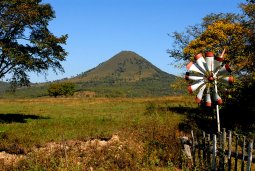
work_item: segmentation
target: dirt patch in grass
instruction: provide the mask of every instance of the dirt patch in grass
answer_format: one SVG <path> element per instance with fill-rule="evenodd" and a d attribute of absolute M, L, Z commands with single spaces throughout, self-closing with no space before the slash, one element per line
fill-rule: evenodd
<path fill-rule="evenodd" d="M 124 141 L 121 141 L 118 135 L 114 135 L 109 139 L 93 139 L 86 141 L 73 140 L 69 140 L 61 142 L 50 142 L 46 144 L 42 147 L 35 147 L 28 153 L 23 155 L 17 154 L 11 154 L 4 152 L 4 151 L 0 153 L 0 168 L 7 170 L 16 169 L 20 170 L 33 169 L 65 169 L 90 170 L 94 168 L 98 168 L 109 169 L 118 168 L 122 169 L 129 168 L 137 169 L 137 164 L 133 163 L 139 160 L 134 159 L 141 155 L 143 151 L 142 146 L 135 142 L 129 139 Z"/>
<path fill-rule="evenodd" d="M 4 152 L 0 152 L 0 169 L 4 169 L 4 167 L 7 167 L 8 168 L 15 165 L 21 160 L 25 159 L 25 155 L 10 154 L 3 151 Z"/>

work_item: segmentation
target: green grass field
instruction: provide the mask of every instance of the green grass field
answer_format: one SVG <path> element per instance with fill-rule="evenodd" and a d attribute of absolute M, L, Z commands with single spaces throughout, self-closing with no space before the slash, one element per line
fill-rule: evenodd
<path fill-rule="evenodd" d="M 39 170 L 59 170 L 63 169 L 70 170 L 83 170 L 90 166 L 96 169 L 105 169 L 110 168 L 117 169 L 130 168 L 130 163 L 135 171 L 138 168 L 171 167 L 175 164 L 178 151 L 176 148 L 177 141 L 176 137 L 178 133 L 178 125 L 186 116 L 168 109 L 172 107 L 185 106 L 191 107 L 195 104 L 192 99 L 184 97 L 163 97 L 159 98 L 90 98 L 53 98 L 21 99 L 4 99 L 0 100 L 0 151 L 5 151 L 9 153 L 30 156 L 35 148 L 43 147 L 50 142 L 62 143 L 70 140 L 81 141 L 87 141 L 95 138 L 100 139 L 109 139 L 113 135 L 118 135 L 121 142 L 125 142 L 126 148 L 123 161 L 121 167 L 116 163 L 109 154 L 105 154 L 107 157 L 102 160 L 100 165 L 81 160 L 82 164 L 79 167 L 72 161 L 83 157 L 73 154 L 71 150 L 64 154 L 73 160 L 64 161 L 60 159 L 65 157 L 60 154 L 55 157 L 56 161 L 52 162 L 46 162 L 49 158 L 38 157 L 29 157 L 12 167 L 18 170 L 26 169 Z M 137 146 L 141 146 L 143 152 L 138 154 Z M 140 145 L 132 145 L 132 143 Z"/>

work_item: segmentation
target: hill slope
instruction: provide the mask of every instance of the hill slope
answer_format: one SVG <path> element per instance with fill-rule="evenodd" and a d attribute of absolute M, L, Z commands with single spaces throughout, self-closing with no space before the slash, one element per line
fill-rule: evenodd
<path fill-rule="evenodd" d="M 130 51 L 122 51 L 114 56 L 108 60 L 102 63 L 96 67 L 73 78 L 68 80 L 77 84 L 79 90 L 85 90 L 92 91 L 96 92 L 98 96 L 129 96 L 127 97 L 134 96 L 156 96 L 169 95 L 173 93 L 170 89 L 169 85 L 176 79 L 176 76 L 167 73 L 162 71 L 158 68 L 142 57 L 135 53 Z"/>
<path fill-rule="evenodd" d="M 122 51 L 107 61 L 102 63 L 95 68 L 81 74 L 73 80 L 76 82 L 82 81 L 84 82 L 93 80 L 94 81 L 101 81 L 105 79 L 110 78 L 116 81 L 129 82 L 135 82 L 145 78 L 155 77 L 153 76 L 158 75 L 167 75 L 169 74 L 165 73 L 159 69 L 142 57 L 135 53 L 130 51 Z"/>
<path fill-rule="evenodd" d="M 174 81 L 175 81 L 177 77 L 162 71 L 156 67 L 144 58 L 133 52 L 129 51 L 122 51 L 114 56 L 108 60 L 100 64 L 96 67 L 92 69 L 82 73 L 75 77 L 68 79 L 60 80 L 60 82 L 71 82 L 75 83 L 76 91 L 84 96 L 84 91 L 89 92 L 96 96 L 107 97 L 140 97 L 157 96 L 172 95 L 176 93 L 171 90 L 169 85 Z M 43 96 L 47 95 L 47 88 L 50 83 L 44 83 L 25 88 L 24 87 L 17 90 L 16 96 L 23 97 L 36 97 Z"/>

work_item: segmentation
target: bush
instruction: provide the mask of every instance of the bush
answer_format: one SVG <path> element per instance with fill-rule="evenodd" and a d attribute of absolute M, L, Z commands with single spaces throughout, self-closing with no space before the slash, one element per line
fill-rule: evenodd
<path fill-rule="evenodd" d="M 49 96 L 55 96 L 53 97 L 62 96 L 72 96 L 74 93 L 75 85 L 72 83 L 54 83 L 50 84 L 50 85 L 48 89 L 48 92 Z"/>

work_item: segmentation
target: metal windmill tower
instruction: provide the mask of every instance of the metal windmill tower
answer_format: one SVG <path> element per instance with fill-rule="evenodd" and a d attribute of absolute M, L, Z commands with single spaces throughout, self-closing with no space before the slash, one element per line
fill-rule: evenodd
<path fill-rule="evenodd" d="M 196 99 L 197 103 L 201 103 L 204 95 L 205 97 L 205 105 L 209 107 L 213 106 L 212 105 L 212 99 L 213 97 L 213 101 L 216 105 L 216 109 L 217 121 L 218 132 L 220 132 L 219 104 L 220 106 L 223 102 L 221 98 L 218 93 L 218 83 L 226 83 L 230 85 L 234 82 L 233 76 L 230 75 L 231 71 L 231 70 L 228 64 L 224 64 L 224 58 L 225 48 L 222 53 L 219 57 L 214 57 L 214 56 L 213 52 L 207 52 L 205 53 L 205 57 L 204 59 L 203 54 L 197 54 L 195 57 L 195 63 L 191 62 L 186 66 L 189 72 L 187 72 L 185 76 L 186 80 L 190 80 L 194 81 L 188 88 L 189 92 L 192 93 L 198 90 L 198 95 L 197 93 Z M 204 94 L 205 91 L 205 96 Z"/>

